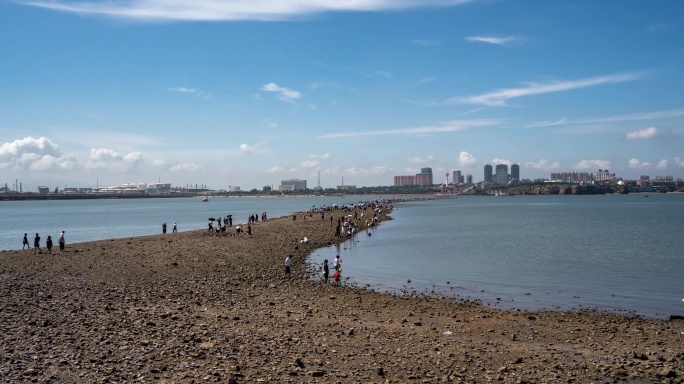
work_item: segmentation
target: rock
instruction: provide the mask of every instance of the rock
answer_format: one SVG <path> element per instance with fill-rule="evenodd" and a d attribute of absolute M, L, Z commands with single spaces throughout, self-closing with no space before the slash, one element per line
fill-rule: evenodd
<path fill-rule="evenodd" d="M 376 370 L 376 374 L 380 376 L 384 376 L 385 373 L 383 368 L 381 367 L 377 367 Z"/>
<path fill-rule="evenodd" d="M 658 375 L 659 377 L 668 378 L 673 378 L 677 376 L 677 373 L 670 367 L 665 367 Z"/>
<path fill-rule="evenodd" d="M 668 317 L 667 321 L 684 320 L 684 316 L 680 315 L 676 315 L 672 314 Z"/>

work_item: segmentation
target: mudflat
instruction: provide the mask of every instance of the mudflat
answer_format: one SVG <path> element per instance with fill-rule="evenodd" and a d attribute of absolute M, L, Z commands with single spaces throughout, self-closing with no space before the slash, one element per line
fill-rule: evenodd
<path fill-rule="evenodd" d="M 323 221 L 318 214 L 307 220 L 284 217 L 252 225 L 253 236 L 231 236 L 200 231 L 109 240 L 67 245 L 66 251 L 49 255 L 23 251 L 0 251 L 0 376 L 3 382 L 101 383 L 140 382 L 184 383 L 205 382 L 237 383 L 272 382 L 341 383 L 436 383 L 440 382 L 571 383 L 636 382 L 684 383 L 684 321 L 647 319 L 597 312 L 530 312 L 495 309 L 455 298 L 398 296 L 345 285 L 323 284 L 318 267 L 307 263 L 307 257 L 314 249 L 338 242 L 328 213 Z M 292 255 L 292 275 L 285 276 L 284 261 Z M 335 222 L 342 212 L 332 212 Z"/>

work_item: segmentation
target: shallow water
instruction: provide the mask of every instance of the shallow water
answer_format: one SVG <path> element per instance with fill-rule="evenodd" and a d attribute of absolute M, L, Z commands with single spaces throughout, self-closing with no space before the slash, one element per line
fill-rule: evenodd
<path fill-rule="evenodd" d="M 684 194 L 634 195 L 567 196 L 461 197 L 455 199 L 397 204 L 393 215 L 395 220 L 385 222 L 369 236 L 364 233 L 342 244 L 313 252 L 312 260 L 319 263 L 340 253 L 343 262 L 343 280 L 378 290 L 424 294 L 437 293 L 482 300 L 491 306 L 526 309 L 599 309 L 661 318 L 671 314 L 684 314 Z"/>

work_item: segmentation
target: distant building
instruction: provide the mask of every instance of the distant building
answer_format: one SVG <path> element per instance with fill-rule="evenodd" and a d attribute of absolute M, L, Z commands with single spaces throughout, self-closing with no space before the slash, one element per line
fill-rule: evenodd
<path fill-rule="evenodd" d="M 517 164 L 512 164 L 511 167 L 511 173 L 510 178 L 512 182 L 518 183 L 520 180 L 520 166 Z"/>
<path fill-rule="evenodd" d="M 497 164 L 495 170 L 496 168 L 496 173 L 494 174 L 493 181 L 496 184 L 504 185 L 508 183 L 509 179 L 508 169 L 508 165 L 506 164 Z"/>
<path fill-rule="evenodd" d="M 463 176 L 460 170 L 456 171 L 453 171 L 453 184 L 460 184 L 464 182 L 463 180 Z"/>
<path fill-rule="evenodd" d="M 596 175 L 595 180 L 598 181 L 611 181 L 616 179 L 616 177 L 614 173 L 610 173 L 608 169 L 602 170 L 604 169 L 599 169 Z"/>
<path fill-rule="evenodd" d="M 240 192 L 241 190 L 242 189 L 238 186 L 229 186 L 228 188 L 228 192 Z"/>
<path fill-rule="evenodd" d="M 38 189 L 39 194 L 43 195 L 47 195 L 49 192 L 50 191 L 49 187 L 45 186 L 39 186 Z"/>
<path fill-rule="evenodd" d="M 587 172 L 555 172 L 551 174 L 550 181 L 560 181 L 568 183 L 588 183 L 594 181 L 594 174 Z"/>
<path fill-rule="evenodd" d="M 669 176 L 656 176 L 654 180 L 656 182 L 673 182 L 674 180 L 673 176 L 667 175 Z"/>
<path fill-rule="evenodd" d="M 267 185 L 262 188 L 263 193 L 264 192 L 270 192 L 272 191 L 272 187 L 271 185 Z"/>
<path fill-rule="evenodd" d="M 466 178 L 466 183 L 469 184 L 473 184 L 473 176 L 472 174 L 468 174 Z"/>
<path fill-rule="evenodd" d="M 422 168 L 421 173 L 411 176 L 394 176 L 394 186 L 429 186 L 433 185 L 433 177 L 431 168 Z"/>
<path fill-rule="evenodd" d="M 487 163 L 484 167 L 484 181 L 487 183 L 492 183 L 493 181 L 493 176 L 492 165 L 488 164 Z"/>
<path fill-rule="evenodd" d="M 357 187 L 354 185 L 338 185 L 336 188 L 339 190 L 343 190 L 349 191 L 356 190 Z"/>
<path fill-rule="evenodd" d="M 650 179 L 648 175 L 641 175 L 640 178 L 641 181 L 649 181 Z"/>
<path fill-rule="evenodd" d="M 295 191 L 306 190 L 307 188 L 307 184 L 306 180 L 292 179 L 290 180 L 283 180 L 281 181 L 281 185 L 279 186 L 279 190 L 284 192 L 287 191 L 291 192 Z"/>

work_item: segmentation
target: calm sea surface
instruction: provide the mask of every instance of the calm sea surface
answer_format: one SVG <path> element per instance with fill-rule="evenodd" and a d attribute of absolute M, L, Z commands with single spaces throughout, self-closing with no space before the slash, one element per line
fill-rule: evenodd
<path fill-rule="evenodd" d="M 492 306 L 526 309 L 585 309 L 592 308 L 658 317 L 684 312 L 684 194 L 634 194 L 623 196 L 556 196 L 474 197 L 395 204 L 394 220 L 385 222 L 368 236 L 365 232 L 343 244 L 314 252 L 311 259 L 317 263 L 340 254 L 343 260 L 343 279 L 378 290 L 445 294 L 481 300 Z M 375 197 L 347 197 L 237 198 L 215 198 L 204 204 L 195 198 L 0 202 L 0 250 L 20 249 L 23 233 L 28 233 L 30 242 L 37 231 L 45 242 L 47 234 L 55 238 L 65 229 L 68 243 L 161 233 L 161 223 L 167 222 L 169 233 L 175 221 L 181 231 L 206 228 L 208 217 L 222 217 L 232 213 L 235 222 L 246 222 L 249 215 L 266 211 L 270 217 L 283 216 L 309 207 L 369 200 Z"/>
<path fill-rule="evenodd" d="M 257 214 L 260 218 L 262 212 L 266 212 L 269 218 L 284 216 L 296 211 L 303 211 L 313 206 L 352 203 L 359 201 L 360 196 L 349 197 L 282 197 L 210 198 L 208 202 L 201 202 L 201 198 L 162 198 L 70 200 L 28 201 L 0 201 L 0 250 L 12 250 L 21 249 L 23 234 L 27 232 L 31 245 L 36 232 L 40 234 L 43 246 L 48 235 L 52 236 L 55 244 L 60 232 L 64 229 L 67 243 L 156 234 L 161 233 L 161 223 L 167 223 L 167 232 L 171 233 L 173 222 L 177 223 L 180 232 L 207 228 L 208 218 L 213 217 L 218 218 L 233 214 L 233 224 L 246 223 L 250 214 Z M 376 196 L 364 196 L 365 201 L 379 198 Z"/>
<path fill-rule="evenodd" d="M 393 215 L 395 220 L 384 223 L 369 236 L 362 234 L 353 240 L 315 252 L 312 259 L 320 263 L 325 258 L 331 261 L 338 253 L 343 261 L 343 278 L 363 286 L 384 291 L 446 294 L 481 300 L 490 305 L 505 308 L 534 309 L 596 309 L 663 318 L 671 314 L 684 314 L 684 198 L 684 194 L 634 194 L 630 195 L 570 196 L 461 197 L 454 199 L 398 204 Z"/>

